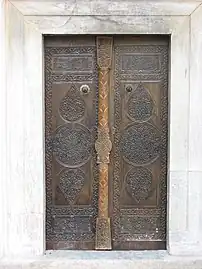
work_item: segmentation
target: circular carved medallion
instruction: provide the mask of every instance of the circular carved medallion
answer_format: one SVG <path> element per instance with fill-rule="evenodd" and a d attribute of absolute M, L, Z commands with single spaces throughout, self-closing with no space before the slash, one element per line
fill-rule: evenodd
<path fill-rule="evenodd" d="M 152 180 L 152 174 L 148 169 L 141 167 L 138 167 L 130 169 L 126 176 L 126 188 L 129 194 L 139 202 L 139 201 L 144 200 L 148 198 L 149 192 L 151 190 Z"/>
<path fill-rule="evenodd" d="M 69 94 L 64 97 L 61 102 L 59 107 L 59 111 L 62 118 L 67 121 L 76 121 L 83 117 L 85 112 L 85 104 L 84 100 L 78 95 L 73 94 L 72 95 L 70 90 Z"/>
<path fill-rule="evenodd" d="M 68 167 L 72 167 L 79 166 L 84 164 L 89 160 L 93 146 L 93 139 L 90 131 L 86 128 L 85 127 L 78 124 L 76 125 L 68 124 L 58 128 L 56 131 L 54 139 L 54 154 L 57 161 L 63 165 Z"/>
<path fill-rule="evenodd" d="M 136 123 L 132 125 L 131 125 L 124 130 L 121 137 L 120 144 L 120 150 L 126 160 L 127 161 L 135 165 L 142 165 L 153 162 L 154 161 L 158 158 L 160 150 L 160 137 L 159 132 L 155 127 L 148 123 L 140 124 L 142 123 Z"/>
<path fill-rule="evenodd" d="M 79 169 L 69 169 L 64 171 L 63 171 L 60 176 L 59 186 L 65 197 L 68 200 L 70 204 L 74 202 L 74 201 L 78 196 L 84 184 L 85 180 L 85 175 L 83 171 Z"/>

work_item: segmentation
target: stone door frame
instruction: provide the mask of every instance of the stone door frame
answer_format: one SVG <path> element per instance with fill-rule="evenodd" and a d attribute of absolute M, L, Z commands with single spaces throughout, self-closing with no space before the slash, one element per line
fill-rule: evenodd
<path fill-rule="evenodd" d="M 44 93 L 43 34 L 167 34 L 171 35 L 170 55 L 169 102 L 169 141 L 168 164 L 168 191 L 167 252 L 171 255 L 195 255 L 202 256 L 202 132 L 202 71 L 202 26 L 202 1 L 158 1 L 138 2 L 130 0 L 124 1 L 115 0 L 109 5 L 106 0 L 98 1 L 94 0 L 90 1 L 80 0 L 72 1 L 46 0 L 42 1 L 36 0 L 1 0 L 0 13 L 1 24 L 0 39 L 0 60 L 1 88 L 0 108 L 1 112 L 0 155 L 0 231 L 1 238 L 0 256 L 20 256 L 25 257 L 45 254 L 45 194 L 44 151 Z"/>

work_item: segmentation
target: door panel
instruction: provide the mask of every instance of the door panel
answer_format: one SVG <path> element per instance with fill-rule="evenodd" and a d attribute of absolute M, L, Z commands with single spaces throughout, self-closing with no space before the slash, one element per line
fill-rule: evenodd
<path fill-rule="evenodd" d="M 46 192 L 46 235 L 47 249 L 164 249 L 166 237 L 166 192 L 167 154 L 168 88 L 167 84 L 168 68 L 168 41 L 166 37 L 128 36 L 104 37 L 86 36 L 81 37 L 69 36 L 46 36 L 45 41 L 45 104 Z"/>
<path fill-rule="evenodd" d="M 94 147 L 97 131 L 96 125 L 97 119 L 97 78 L 96 47 L 95 38 L 91 37 L 83 39 L 77 38 L 46 37 L 45 41 L 46 87 L 46 191 L 47 195 L 46 206 L 46 236 L 48 249 L 94 249 L 95 235 L 95 221 L 97 214 L 97 206 L 98 194 L 96 155 Z"/>
<path fill-rule="evenodd" d="M 111 160 L 113 198 L 112 208 L 113 230 L 113 249 L 160 249 L 165 248 L 166 222 L 166 182 L 167 160 L 167 88 L 168 42 L 153 38 L 151 41 L 146 38 L 114 38 L 114 52 L 115 62 L 114 66 L 115 94 L 114 105 L 115 111 L 114 115 L 115 125 L 115 130 Z"/>

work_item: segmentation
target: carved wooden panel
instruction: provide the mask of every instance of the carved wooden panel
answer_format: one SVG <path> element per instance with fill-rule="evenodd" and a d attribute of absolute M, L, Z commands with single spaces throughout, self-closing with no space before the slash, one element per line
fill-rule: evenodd
<path fill-rule="evenodd" d="M 110 162 L 112 172 L 111 175 L 111 188 L 113 195 L 111 205 L 111 209 L 113 228 L 113 249 L 157 249 L 165 248 L 166 232 L 166 182 L 167 160 L 167 115 L 168 89 L 167 85 L 168 67 L 168 43 L 167 39 L 151 38 L 150 40 L 146 38 L 131 37 L 119 38 L 114 39 L 115 60 L 114 67 L 115 91 L 114 106 L 115 112 L 114 116 L 115 122 L 114 128 L 115 132 L 113 139 L 113 152 Z"/>
<path fill-rule="evenodd" d="M 112 59 L 112 37 L 101 37 L 101 36 L 97 38 L 97 60 L 99 71 L 99 84 L 98 107 L 98 138 L 95 144 L 95 148 L 97 152 L 97 162 L 99 165 L 99 186 L 98 209 L 98 217 L 96 223 L 96 241 L 95 248 L 101 250 L 111 250 L 111 224 L 109 216 L 109 197 L 108 193 L 109 187 L 108 177 L 109 171 L 108 167 L 109 161 L 109 156 L 112 146 L 109 135 L 109 97 L 110 75 Z"/>
<path fill-rule="evenodd" d="M 134 37 L 130 36 L 112 37 L 98 36 L 73 37 L 47 36 L 45 40 L 45 123 L 46 175 L 46 240 L 48 249 L 165 249 L 166 227 L 166 182 L 167 160 L 168 88 L 167 84 L 168 68 L 168 39 L 161 37 Z"/>
<path fill-rule="evenodd" d="M 97 134 L 97 97 L 98 91 L 96 53 L 96 44 L 95 37 L 86 38 L 84 43 L 82 39 L 73 37 L 45 37 L 45 89 L 46 145 L 46 240 L 48 249 L 94 249 L 95 239 L 95 223 L 97 215 L 98 189 L 98 178 L 96 160 L 96 155 L 94 147 L 95 141 Z"/>

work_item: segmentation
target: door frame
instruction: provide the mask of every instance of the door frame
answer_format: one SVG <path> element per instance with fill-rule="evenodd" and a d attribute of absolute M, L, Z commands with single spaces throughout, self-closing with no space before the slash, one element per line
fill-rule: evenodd
<path fill-rule="evenodd" d="M 137 13 L 137 9 L 132 9 L 128 0 L 125 10 L 121 4 L 119 9 L 106 10 L 100 14 L 94 1 L 94 12 L 86 8 L 85 3 L 81 1 L 79 8 L 75 8 L 74 3 L 58 7 L 58 3 L 41 1 L 7 1 L 1 8 L 2 15 L 6 15 L 6 31 L 1 32 L 2 52 L 6 53 L 6 63 L 2 60 L 1 65 L 2 74 L 7 69 L 4 79 L 5 85 L 2 90 L 1 106 L 3 119 L 3 131 L 1 135 L 1 141 L 8 141 L 2 144 L 1 158 L 6 165 L 2 166 L 3 179 L 1 191 L 2 207 L 1 224 L 3 228 L 1 252 L 5 255 L 42 255 L 45 251 L 45 187 L 44 164 L 44 104 L 43 51 L 43 34 L 171 34 L 171 52 L 169 85 L 170 97 L 170 103 L 168 173 L 168 199 L 167 250 L 170 254 L 179 255 L 201 255 L 202 251 L 202 234 L 200 219 L 201 215 L 202 190 L 201 185 L 202 170 L 201 166 L 202 158 L 201 148 L 202 144 L 202 109 L 199 105 L 202 96 L 201 89 L 202 77 L 202 64 L 194 59 L 201 59 L 202 50 L 201 46 L 202 38 L 202 9 L 199 2 L 192 1 L 181 4 L 177 2 L 157 4 L 152 11 L 148 11 L 148 3 L 143 3 L 139 10 L 144 13 Z M 13 198 L 18 202 L 12 204 Z M 16 227 L 21 227 L 20 233 Z"/>

